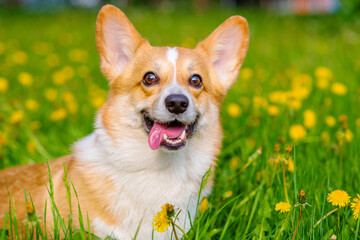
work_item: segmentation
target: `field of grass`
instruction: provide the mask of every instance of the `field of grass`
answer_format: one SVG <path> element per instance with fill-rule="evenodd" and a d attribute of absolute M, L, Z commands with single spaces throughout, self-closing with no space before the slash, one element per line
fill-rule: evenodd
<path fill-rule="evenodd" d="M 143 9 L 129 9 L 125 12 L 143 37 L 147 38 L 152 45 L 161 45 L 193 47 L 229 16 L 238 14 L 248 19 L 250 30 L 250 47 L 237 82 L 229 92 L 222 109 L 222 120 L 224 131 L 224 140 L 216 171 L 215 185 L 211 196 L 201 204 L 201 212 L 188 234 L 191 239 L 291 239 L 298 223 L 301 210 L 302 215 L 295 239 L 329 239 L 334 234 L 340 239 L 360 239 L 359 221 L 356 216 L 360 209 L 359 199 L 355 198 L 360 191 L 360 18 L 344 18 L 341 14 L 328 16 L 303 16 L 281 15 L 250 9 L 225 10 L 202 13 L 152 11 Z M 105 100 L 108 87 L 107 82 L 100 71 L 94 31 L 97 11 L 67 10 L 55 13 L 38 14 L 0 9 L 0 168 L 29 163 L 44 162 L 69 153 L 69 147 L 75 141 L 91 133 L 95 112 Z M 327 214 L 338 207 L 328 202 L 328 195 L 336 189 L 345 190 L 352 200 L 338 198 L 335 191 L 329 199 L 345 205 L 338 211 Z M 308 205 L 294 207 L 305 191 Z M 283 213 L 276 210 L 279 202 L 284 202 Z"/>

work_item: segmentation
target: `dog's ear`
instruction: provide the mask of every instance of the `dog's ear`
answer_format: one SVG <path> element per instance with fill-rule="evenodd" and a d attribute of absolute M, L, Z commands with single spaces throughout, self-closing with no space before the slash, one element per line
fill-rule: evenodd
<path fill-rule="evenodd" d="M 117 78 L 122 72 L 125 67 L 132 59 L 136 51 L 143 43 L 147 42 L 140 35 L 122 11 L 111 5 L 105 5 L 100 11 L 97 18 L 96 29 L 96 41 L 98 50 L 100 57 L 101 68 L 104 74 L 111 82 Z"/>
<path fill-rule="evenodd" d="M 210 60 L 215 70 L 222 85 L 227 89 L 236 81 L 239 71 L 239 70 L 247 52 L 249 39 L 249 33 L 247 21 L 243 17 L 237 16 L 233 16 L 228 19 L 216 29 L 203 41 L 197 45 L 196 49 L 204 50 L 206 55 Z"/>

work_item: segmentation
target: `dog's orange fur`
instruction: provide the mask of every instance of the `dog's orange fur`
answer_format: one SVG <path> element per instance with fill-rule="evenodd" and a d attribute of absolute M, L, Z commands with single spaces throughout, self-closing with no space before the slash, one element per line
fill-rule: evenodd
<path fill-rule="evenodd" d="M 138 139 L 145 147 L 147 139 L 147 135 L 136 117 L 131 118 L 132 111 L 140 105 L 145 105 L 150 111 L 164 87 L 169 85 L 173 78 L 175 69 L 168 61 L 166 53 L 169 48 L 163 47 L 154 47 L 141 37 L 123 13 L 114 7 L 108 5 L 103 8 L 98 16 L 96 30 L 97 47 L 100 55 L 102 71 L 109 80 L 111 85 L 107 101 L 98 113 L 98 118 L 106 133 L 113 141 L 111 147 L 116 148 L 118 144 L 127 139 Z M 220 151 L 222 135 L 218 110 L 227 90 L 235 81 L 248 47 L 248 29 L 246 20 L 241 17 L 237 16 L 228 19 L 194 49 L 177 47 L 178 57 L 176 63 L 177 70 L 176 74 L 177 84 L 187 91 L 192 97 L 196 107 L 204 112 L 205 117 L 211 126 L 195 134 L 191 140 L 193 144 L 200 146 L 199 151 L 212 156 L 205 167 L 193 180 L 199 185 L 205 169 L 212 165 Z M 75 154 L 63 157 L 49 163 L 54 183 L 55 195 L 55 200 L 61 215 L 66 218 L 69 213 L 65 187 L 63 183 L 64 174 L 63 167 L 63 162 L 65 162 L 69 178 L 76 188 L 84 215 L 88 214 L 91 221 L 97 217 L 104 223 L 110 226 L 121 225 L 123 220 L 132 216 L 127 208 L 111 208 L 119 203 L 114 194 L 119 183 L 115 182 L 113 177 L 99 170 L 97 166 L 103 161 L 89 163 L 77 157 L 87 149 L 82 149 L 75 145 L 74 150 Z M 14 201 L 18 218 L 22 221 L 26 216 L 24 189 L 30 194 L 37 213 L 43 214 L 46 198 L 48 205 L 48 213 L 51 214 L 47 188 L 49 183 L 47 164 L 35 164 L 37 165 L 14 167 L 0 171 L 0 226 L 4 224 L 2 216 L 9 210 L 8 192 Z M 224 48 L 219 40 L 229 33 L 228 28 L 235 29 L 242 43 L 236 43 L 230 53 L 235 55 L 227 68 L 216 69 L 219 49 Z M 111 47 L 114 43 L 109 41 L 109 32 L 116 34 L 121 30 L 125 37 L 121 40 L 129 60 L 125 67 L 115 66 L 118 60 Z M 153 69 L 162 78 L 157 87 L 145 87 L 140 80 L 148 69 Z M 195 72 L 203 77 L 203 87 L 199 90 L 189 86 L 188 81 L 189 75 Z M 77 200 L 72 193 L 73 219 L 77 219 Z M 150 149 L 136 149 L 140 154 L 153 154 Z M 122 22 L 122 28 L 115 29 L 109 22 Z M 172 163 L 166 162 L 159 166 L 160 171 Z M 100 142 L 98 134 L 94 139 L 93 145 Z M 220 81 L 221 74 L 227 77 Z M 207 187 L 211 189 L 211 180 Z M 97 147 L 89 145 L 89 149 Z M 155 213 L 157 209 L 150 209 Z M 47 219 L 52 219 L 50 214 Z M 7 189 L 3 183 L 5 180 Z"/>

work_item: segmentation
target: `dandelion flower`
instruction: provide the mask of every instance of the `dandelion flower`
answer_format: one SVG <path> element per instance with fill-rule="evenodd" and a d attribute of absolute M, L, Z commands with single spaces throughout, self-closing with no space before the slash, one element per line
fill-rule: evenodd
<path fill-rule="evenodd" d="M 17 64 L 25 64 L 27 62 L 28 58 L 27 54 L 23 51 L 15 51 L 17 52 L 13 53 L 12 57 L 12 61 Z"/>
<path fill-rule="evenodd" d="M 0 76 L 0 92 L 6 92 L 8 88 L 8 82 L 5 78 L 1 78 Z"/>
<path fill-rule="evenodd" d="M 295 124 L 297 125 L 293 125 L 290 127 L 289 134 L 290 136 L 293 140 L 298 141 L 304 139 L 306 136 L 306 132 L 305 128 L 301 125 L 299 124 Z"/>
<path fill-rule="evenodd" d="M 46 99 L 49 101 L 55 101 L 57 97 L 58 93 L 56 89 L 52 88 L 49 88 L 45 90 L 45 94 L 44 94 Z"/>
<path fill-rule="evenodd" d="M 350 197 L 346 191 L 340 190 L 334 190 L 328 194 L 327 201 L 333 205 L 333 206 L 337 206 L 340 208 L 345 207 L 350 201 Z"/>
<path fill-rule="evenodd" d="M 279 109 L 278 107 L 274 105 L 270 105 L 267 110 L 268 110 L 268 114 L 271 116 L 273 116 L 273 117 L 278 115 L 279 113 Z"/>
<path fill-rule="evenodd" d="M 358 219 L 360 210 L 360 193 L 359 195 L 358 193 L 356 198 L 353 198 L 353 202 L 351 203 L 351 207 L 353 211 L 353 216 L 355 220 Z"/>
<path fill-rule="evenodd" d="M 347 87 L 343 84 L 339 82 L 335 82 L 337 83 L 332 84 L 331 89 L 331 91 L 335 94 L 340 96 L 345 95 L 347 91 Z"/>
<path fill-rule="evenodd" d="M 332 116 L 326 116 L 325 118 L 325 122 L 327 126 L 332 127 L 336 124 L 336 119 Z"/>
<path fill-rule="evenodd" d="M 60 109 L 53 111 L 50 115 L 50 119 L 53 121 L 57 121 L 61 120 L 65 118 L 67 114 L 67 112 L 64 108 L 60 108 Z"/>
<path fill-rule="evenodd" d="M 304 126 L 309 129 L 310 128 L 314 127 L 316 123 L 316 116 L 314 112 L 315 111 L 310 110 L 306 110 L 306 112 L 305 110 L 303 114 L 304 120 Z"/>
<path fill-rule="evenodd" d="M 25 107 L 29 110 L 33 111 L 37 111 L 39 107 L 39 105 L 37 101 L 33 99 L 27 99 L 25 102 Z"/>
<path fill-rule="evenodd" d="M 207 198 L 205 197 L 202 201 L 199 207 L 199 212 L 201 213 L 205 212 L 208 208 L 209 206 L 209 202 Z"/>
<path fill-rule="evenodd" d="M 331 79 L 333 75 L 332 71 L 329 68 L 325 67 L 317 67 L 315 71 L 315 76 L 318 78 L 324 78 Z"/>
<path fill-rule="evenodd" d="M 236 117 L 240 116 L 241 112 L 241 110 L 240 106 L 234 103 L 230 103 L 228 106 L 228 114 L 232 117 L 236 118 Z"/>
<path fill-rule="evenodd" d="M 21 72 L 18 76 L 18 81 L 24 86 L 30 86 L 32 84 L 33 80 L 32 74 L 31 76 L 30 74 L 25 72 Z"/>
<path fill-rule="evenodd" d="M 250 79 L 253 75 L 254 74 L 252 69 L 250 68 L 243 68 L 240 72 L 240 78 L 246 80 Z"/>
<path fill-rule="evenodd" d="M 153 226 L 157 232 L 165 232 L 168 228 L 170 225 L 171 220 L 170 219 L 168 212 L 169 210 L 174 211 L 174 210 L 173 206 L 169 204 L 166 204 L 161 207 L 162 209 L 162 210 L 158 212 L 156 216 L 154 218 L 152 223 L 153 223 L 152 227 Z"/>
<path fill-rule="evenodd" d="M 24 115 L 24 112 L 22 110 L 18 110 L 14 112 L 13 112 L 12 116 L 11 114 L 10 122 L 14 124 L 19 122 L 23 119 Z"/>
<path fill-rule="evenodd" d="M 292 206 L 288 203 L 284 202 L 280 202 L 276 204 L 275 209 L 276 211 L 280 211 L 282 213 L 289 212 L 291 207 Z"/>

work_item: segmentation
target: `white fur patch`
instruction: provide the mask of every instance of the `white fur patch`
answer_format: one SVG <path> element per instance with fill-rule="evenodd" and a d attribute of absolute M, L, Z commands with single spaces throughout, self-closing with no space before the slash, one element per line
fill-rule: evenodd
<path fill-rule="evenodd" d="M 176 72 L 177 74 L 176 64 L 178 57 L 178 52 L 176 48 L 177 47 L 172 47 L 174 48 L 168 48 L 167 52 L 166 53 L 168 61 L 172 63 L 174 67 L 174 76 L 173 81 L 176 82 Z"/>

